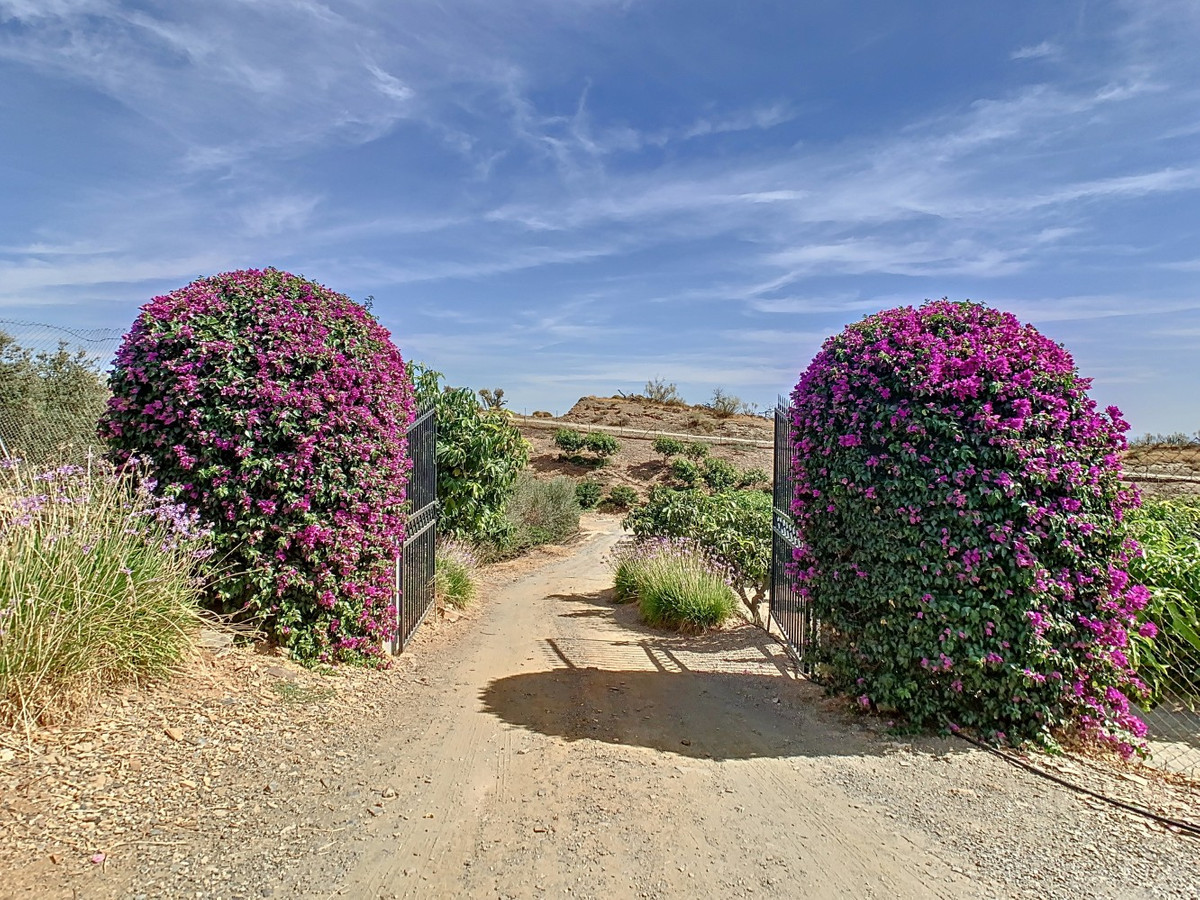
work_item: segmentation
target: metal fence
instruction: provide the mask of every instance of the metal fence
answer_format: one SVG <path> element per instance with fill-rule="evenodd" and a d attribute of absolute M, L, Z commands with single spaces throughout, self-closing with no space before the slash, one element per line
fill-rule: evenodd
<path fill-rule="evenodd" d="M 69 462 L 80 463 L 102 451 L 95 429 L 108 397 L 106 371 L 120 344 L 121 331 L 112 329 L 78 330 L 0 318 L 0 456 L 21 458 L 37 466 L 50 466 Z"/>
<path fill-rule="evenodd" d="M 407 520 L 405 540 L 395 566 L 395 593 L 394 598 L 398 627 L 390 648 L 393 653 L 402 652 L 432 607 L 435 589 L 436 528 L 438 519 L 435 409 L 431 407 L 420 412 L 408 430 L 408 446 L 413 465 L 408 487 L 408 496 L 412 511 Z"/>
<path fill-rule="evenodd" d="M 1132 441 L 1123 458 L 1123 468 L 1126 478 L 1136 484 L 1145 495 L 1163 497 L 1188 496 L 1200 496 L 1200 434 L 1190 436 L 1180 435 L 1150 436 Z"/>
<path fill-rule="evenodd" d="M 819 633 L 818 623 L 810 603 L 796 592 L 791 572 L 794 549 L 799 546 L 799 538 L 791 511 L 793 488 L 791 465 L 794 444 L 790 418 L 791 408 L 781 399 L 775 408 L 772 550 L 770 589 L 770 615 L 784 637 L 785 643 L 801 671 L 809 675 L 813 674 L 814 657 Z"/>

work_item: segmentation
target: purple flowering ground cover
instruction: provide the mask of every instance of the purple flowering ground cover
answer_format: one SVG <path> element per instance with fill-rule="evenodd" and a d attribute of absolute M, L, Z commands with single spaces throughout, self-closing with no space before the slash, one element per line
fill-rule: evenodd
<path fill-rule="evenodd" d="M 793 557 L 799 590 L 812 601 L 824 626 L 823 669 L 832 686 L 920 727 L 978 729 L 994 739 L 1052 745 L 1067 732 L 1133 754 L 1146 730 L 1129 705 L 1145 689 L 1131 666 L 1132 645 L 1152 639 L 1154 625 L 1137 623 L 1149 593 L 1130 581 L 1124 567 L 1137 548 L 1125 537 L 1122 515 L 1139 501 L 1119 480 L 1126 425 L 1115 407 L 1099 413 L 1068 351 L 1012 316 L 975 303 L 937 302 L 875 314 L 829 338 L 793 392 L 793 425 L 796 435 L 794 512 L 803 542 Z"/>
<path fill-rule="evenodd" d="M 236 271 L 202 279 L 147 303 L 123 343 L 111 378 L 113 396 L 100 429 L 121 464 L 135 457 L 151 466 L 160 492 L 197 510 L 212 530 L 225 576 L 214 589 L 220 608 L 259 621 L 297 657 L 320 660 L 374 658 L 395 627 L 391 596 L 391 567 L 404 536 L 406 487 L 410 468 L 405 433 L 414 411 L 412 385 L 388 332 L 359 303 L 319 285 L 277 269 Z"/>

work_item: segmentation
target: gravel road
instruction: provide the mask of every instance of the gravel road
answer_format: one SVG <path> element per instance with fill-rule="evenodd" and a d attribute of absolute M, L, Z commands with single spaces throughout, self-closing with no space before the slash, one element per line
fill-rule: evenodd
<path fill-rule="evenodd" d="M 750 626 L 685 638 L 638 625 L 634 610 L 611 604 L 606 556 L 620 536 L 615 519 L 589 515 L 579 544 L 523 572 L 500 569 L 477 609 L 452 626 L 432 629 L 392 672 L 326 679 L 261 658 L 236 657 L 238 682 L 262 702 L 242 703 L 229 682 L 129 701 L 104 712 L 112 734 L 80 752 L 78 735 L 0 763 L 0 896 L 249 898 L 568 897 L 1189 897 L 1200 896 L 1200 842 L 1057 787 L 960 741 L 898 741 L 793 675 L 779 644 Z M 1058 772 L 1176 815 L 1197 816 L 1196 791 L 1083 760 L 1060 760 Z"/>

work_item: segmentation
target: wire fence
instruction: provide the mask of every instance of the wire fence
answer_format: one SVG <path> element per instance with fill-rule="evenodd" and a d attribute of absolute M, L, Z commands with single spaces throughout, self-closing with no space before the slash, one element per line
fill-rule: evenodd
<path fill-rule="evenodd" d="M 1126 477 L 1139 486 L 1145 495 L 1157 497 L 1200 496 L 1200 432 L 1193 434 L 1149 435 L 1133 440 L 1123 459 Z"/>
<path fill-rule="evenodd" d="M 22 459 L 35 465 L 46 466 L 82 462 L 101 450 L 95 428 L 108 398 L 106 372 L 120 344 L 122 332 L 114 329 L 79 330 L 0 318 L 0 457 Z"/>

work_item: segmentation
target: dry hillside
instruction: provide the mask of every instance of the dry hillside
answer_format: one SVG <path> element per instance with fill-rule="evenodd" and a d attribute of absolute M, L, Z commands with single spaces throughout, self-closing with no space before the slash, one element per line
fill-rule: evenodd
<path fill-rule="evenodd" d="M 662 456 L 653 452 L 652 443 L 656 436 L 666 434 L 709 445 L 710 455 L 727 460 L 742 469 L 759 468 L 770 474 L 772 466 L 773 421 L 764 417 L 743 415 L 719 417 L 708 407 L 658 403 L 638 398 L 588 396 L 580 399 L 570 411 L 558 418 L 546 416 L 513 417 L 532 447 L 530 463 L 534 470 L 545 475 L 565 474 L 575 478 L 592 477 L 603 484 L 606 491 L 618 484 L 633 486 L 643 497 L 650 485 L 667 481 L 667 467 Z M 582 432 L 601 430 L 612 434 L 620 444 L 620 450 L 604 467 L 594 469 L 563 460 L 552 439 L 557 428 L 570 428 Z"/>

